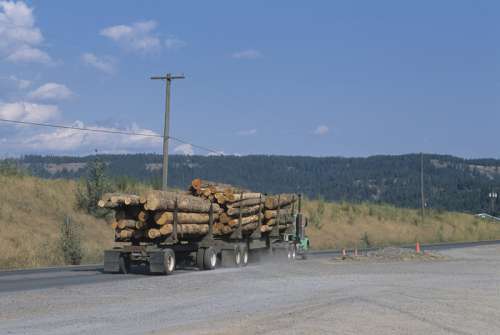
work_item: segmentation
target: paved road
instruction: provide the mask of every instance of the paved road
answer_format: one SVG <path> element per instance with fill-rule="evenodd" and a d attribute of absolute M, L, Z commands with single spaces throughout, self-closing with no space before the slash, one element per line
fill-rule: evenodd
<path fill-rule="evenodd" d="M 335 262 L 329 256 L 316 257 L 293 264 L 262 264 L 241 269 L 223 269 L 208 272 L 192 271 L 169 277 L 130 276 L 129 280 L 107 280 L 92 284 L 72 285 L 22 291 L 0 292 L 0 334 L 243 334 L 497 334 L 500 327 L 500 245 L 489 245 L 442 251 L 449 259 L 442 261 L 372 262 Z M 54 275 L 46 271 L 45 276 Z M 5 275 L 3 279 L 16 275 Z"/>
<path fill-rule="evenodd" d="M 67 286 L 88 284 L 122 280 L 135 280 L 140 279 L 143 275 L 143 270 L 139 268 L 131 275 L 121 275 L 103 274 L 103 265 L 84 265 L 86 266 L 66 267 L 59 267 L 39 269 L 14 270 L 10 271 L 0 271 L 0 292 L 9 292 L 42 289 L 53 287 L 61 288 Z M 454 243 L 425 245 L 421 246 L 423 250 L 435 251 L 486 245 L 500 245 L 500 240 L 498 241 L 488 241 L 461 243 Z M 312 253 L 317 257 L 327 257 L 339 255 L 340 251 L 321 251 Z M 176 271 L 176 275 L 189 275 L 190 271 L 187 269 Z"/>

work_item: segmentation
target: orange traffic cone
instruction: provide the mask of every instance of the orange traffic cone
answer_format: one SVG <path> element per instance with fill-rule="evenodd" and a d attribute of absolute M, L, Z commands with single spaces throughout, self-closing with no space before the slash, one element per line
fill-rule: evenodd
<path fill-rule="evenodd" d="M 415 249 L 416 253 L 420 253 L 421 251 L 419 242 L 417 240 Z"/>

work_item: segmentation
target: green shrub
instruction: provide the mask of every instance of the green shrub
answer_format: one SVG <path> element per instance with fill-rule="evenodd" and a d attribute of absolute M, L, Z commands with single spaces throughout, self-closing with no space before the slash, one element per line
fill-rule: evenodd
<path fill-rule="evenodd" d="M 372 243 L 369 237 L 367 232 L 364 232 L 364 233 L 361 238 L 362 243 L 364 248 L 368 248 L 372 246 Z"/>
<path fill-rule="evenodd" d="M 77 208 L 85 210 L 87 212 L 96 216 L 102 216 L 106 215 L 108 211 L 103 211 L 98 208 L 97 204 L 103 194 L 111 190 L 111 185 L 105 174 L 105 163 L 98 159 L 97 159 L 87 164 L 87 177 L 81 181 L 77 189 Z"/>
<path fill-rule="evenodd" d="M 81 245 L 81 227 L 68 216 L 66 216 L 60 227 L 60 238 L 59 242 L 60 246 L 64 259 L 65 264 L 79 265 L 83 257 L 83 251 Z"/>

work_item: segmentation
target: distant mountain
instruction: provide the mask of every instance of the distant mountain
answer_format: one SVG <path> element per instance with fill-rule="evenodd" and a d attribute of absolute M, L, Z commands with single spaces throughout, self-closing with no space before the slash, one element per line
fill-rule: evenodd
<path fill-rule="evenodd" d="M 393 156 L 382 155 L 364 158 L 277 156 L 254 155 L 250 156 L 188 156 L 172 155 L 169 161 L 169 185 L 185 189 L 192 179 L 198 177 L 243 186 L 257 191 L 273 193 L 280 192 L 301 192 L 310 197 L 322 197 L 328 200 L 342 200 L 358 202 L 366 201 L 388 203 L 403 207 L 420 207 L 420 155 L 416 154 Z M 492 159 L 466 159 L 443 155 L 424 155 L 424 184 L 427 206 L 431 208 L 472 212 L 489 211 L 490 205 L 488 195 L 491 189 L 500 190 L 500 160 Z M 161 156 L 156 154 L 135 154 L 131 155 L 101 155 L 96 157 L 108 163 L 108 173 L 112 176 L 128 176 L 141 181 L 159 183 L 161 175 Z M 45 156 L 24 156 L 19 162 L 35 175 L 48 178 L 79 178 L 85 175 L 87 162 L 95 160 L 96 156 L 77 157 Z"/>

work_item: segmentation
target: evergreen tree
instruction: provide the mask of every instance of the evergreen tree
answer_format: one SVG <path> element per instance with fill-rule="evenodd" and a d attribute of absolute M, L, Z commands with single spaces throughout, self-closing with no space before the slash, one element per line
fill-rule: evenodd
<path fill-rule="evenodd" d="M 85 210 L 89 213 L 95 215 L 99 214 L 97 203 L 101 199 L 103 194 L 110 191 L 110 183 L 105 173 L 106 165 L 97 155 L 95 159 L 87 163 L 87 175 L 83 186 L 81 183 L 78 189 L 78 207 Z"/>

